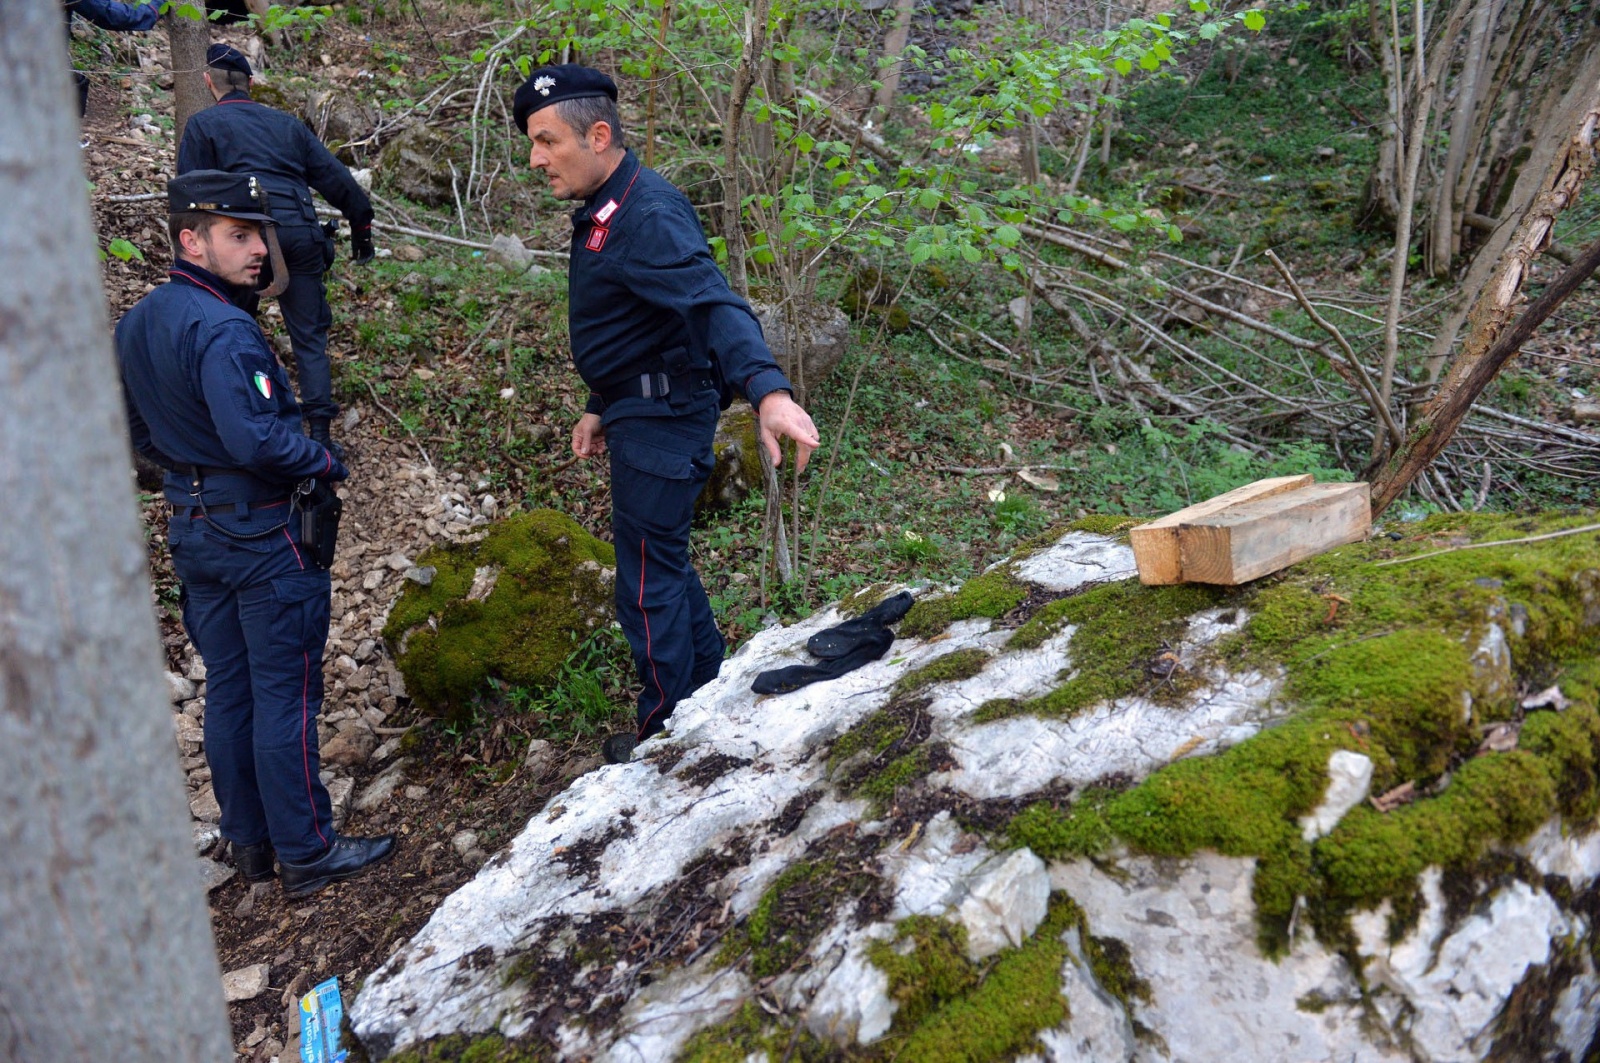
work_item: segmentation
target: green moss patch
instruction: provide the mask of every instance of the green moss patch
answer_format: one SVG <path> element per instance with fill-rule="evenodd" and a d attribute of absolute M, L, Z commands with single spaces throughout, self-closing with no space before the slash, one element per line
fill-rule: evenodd
<path fill-rule="evenodd" d="M 1094 587 L 1044 605 L 1013 634 L 1007 649 L 1033 649 L 1069 625 L 1076 626 L 1069 649 L 1074 669 L 1061 686 L 1041 697 L 1025 701 L 997 700 L 982 705 L 976 718 L 981 721 L 1022 713 L 1067 717 L 1097 703 L 1141 692 L 1182 694 L 1193 684 L 1168 653 L 1186 629 L 1191 614 L 1229 600 L 1229 592 L 1202 586 L 1147 587 L 1129 580 Z"/>
<path fill-rule="evenodd" d="M 519 1045 L 498 1034 L 489 1034 L 479 1037 L 456 1035 L 435 1040 L 424 1046 L 407 1050 L 390 1057 L 390 1063 L 543 1063 L 556 1057 L 552 1051 L 540 1045 Z"/>
<path fill-rule="evenodd" d="M 1379 539 L 1334 551 L 1239 592 L 1227 601 L 1251 612 L 1244 630 L 1220 643 L 1215 653 L 1233 668 L 1287 669 L 1282 696 L 1295 713 L 1280 724 L 1219 755 L 1172 763 L 1125 792 L 1088 791 L 1066 812 L 1043 802 L 1020 812 L 1006 829 L 1010 840 L 1056 860 L 1097 855 L 1119 840 L 1142 852 L 1179 857 L 1204 849 L 1257 860 L 1253 889 L 1265 951 L 1282 951 L 1298 897 L 1309 902 L 1318 933 L 1337 940 L 1348 912 L 1391 900 L 1408 904 L 1419 872 L 1429 865 L 1468 868 L 1493 844 L 1518 841 L 1555 814 L 1591 819 L 1600 808 L 1600 716 L 1596 712 L 1600 615 L 1586 616 L 1587 573 L 1595 572 L 1595 536 L 1578 536 L 1493 550 L 1459 552 L 1399 566 L 1375 567 L 1375 561 L 1463 542 L 1524 536 L 1584 522 L 1584 517 L 1519 518 L 1452 515 L 1401 528 L 1399 540 Z M 1387 814 L 1359 807 L 1314 846 L 1302 841 L 1297 820 L 1322 802 L 1328 757 L 1339 748 L 1366 754 L 1375 764 L 1373 792 L 1414 781 L 1423 799 Z M 1564 712 L 1533 712 L 1524 720 L 1518 750 L 1474 757 L 1485 723 L 1517 713 L 1504 689 L 1519 682 L 1559 683 L 1575 704 Z M 1151 588 L 1111 586 L 1050 605 L 1017 633 L 1067 622 L 1097 623 L 1081 603 L 1126 601 Z M 1514 673 L 1509 684 L 1475 680 L 1471 658 L 1493 617 L 1508 637 Z M 1117 642 L 1101 635 L 1100 653 L 1113 654 Z"/>
<path fill-rule="evenodd" d="M 997 619 L 1024 602 L 1028 595 L 1027 585 L 1016 577 L 1011 564 L 1006 564 L 968 580 L 960 589 L 948 595 L 920 600 L 913 605 L 901 623 L 898 633 L 903 637 L 927 638 L 942 632 L 958 620 L 977 618 Z"/>
<path fill-rule="evenodd" d="M 829 757 L 830 769 L 843 792 L 869 799 L 880 809 L 887 806 L 901 788 L 913 784 L 931 772 L 949 767 L 952 762 L 943 743 L 926 743 L 932 731 L 932 721 L 926 711 L 929 699 L 901 697 L 872 715 L 835 741 Z"/>
<path fill-rule="evenodd" d="M 743 961 L 752 978 L 761 979 L 784 973 L 800 962 L 815 936 L 826 928 L 839 904 L 871 893 L 877 885 L 877 878 L 856 861 L 837 858 L 836 854 L 823 854 L 795 863 L 779 875 L 762 897 L 742 927 L 729 934 L 718 955 L 718 962 L 725 965 Z"/>
<path fill-rule="evenodd" d="M 513 517 L 492 526 L 484 539 L 476 543 L 434 547 L 419 558 L 417 565 L 437 570 L 429 586 L 408 582 L 383 631 L 405 679 L 408 692 L 424 705 L 461 714 L 492 677 L 515 687 L 539 688 L 550 681 L 584 635 L 613 618 L 612 590 L 603 570 L 615 568 L 614 551 L 562 514 L 547 509 Z M 492 591 L 477 600 L 468 600 L 479 572 L 496 573 Z"/>
<path fill-rule="evenodd" d="M 868 957 L 888 975 L 891 995 L 901 1005 L 889 1034 L 874 1049 L 874 1056 L 937 1063 L 979 1063 L 1010 1058 L 1035 1046 L 1039 1032 L 1062 1024 L 1069 1015 L 1061 990 L 1061 972 L 1068 953 L 1061 936 L 1082 918 L 1078 907 L 1063 895 L 1052 896 L 1049 913 L 1029 940 L 978 965 L 966 960 L 964 928 L 938 926 L 944 921 L 915 917 L 897 925 L 896 940 L 873 945 Z"/>
<path fill-rule="evenodd" d="M 942 655 L 925 664 L 902 675 L 892 687 L 891 698 L 908 696 L 936 683 L 961 681 L 978 675 L 992 658 L 988 652 L 980 648 L 967 648 Z"/>
<path fill-rule="evenodd" d="M 751 1055 L 764 1054 L 770 1062 L 787 1058 L 793 1063 L 818 1063 L 839 1058 L 837 1047 L 820 1042 L 802 1026 L 797 1027 L 792 1017 L 770 1015 L 751 1000 L 745 1004 L 729 1019 L 700 1030 L 690 1039 L 677 1057 L 678 1063 L 744 1063 Z"/>

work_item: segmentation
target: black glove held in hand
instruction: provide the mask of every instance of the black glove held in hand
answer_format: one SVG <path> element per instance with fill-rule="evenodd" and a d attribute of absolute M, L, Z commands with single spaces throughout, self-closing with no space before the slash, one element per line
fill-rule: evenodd
<path fill-rule="evenodd" d="M 352 226 L 351 234 L 353 258 L 357 264 L 364 264 L 373 260 L 375 256 L 375 249 L 370 224 L 363 227 Z"/>

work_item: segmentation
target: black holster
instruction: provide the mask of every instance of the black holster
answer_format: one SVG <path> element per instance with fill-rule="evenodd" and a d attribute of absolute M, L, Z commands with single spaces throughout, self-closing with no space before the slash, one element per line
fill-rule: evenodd
<path fill-rule="evenodd" d="M 293 498 L 291 524 L 300 547 L 319 568 L 328 569 L 334 560 L 339 523 L 342 512 L 342 501 L 331 486 L 323 480 L 309 480 L 299 486 Z"/>

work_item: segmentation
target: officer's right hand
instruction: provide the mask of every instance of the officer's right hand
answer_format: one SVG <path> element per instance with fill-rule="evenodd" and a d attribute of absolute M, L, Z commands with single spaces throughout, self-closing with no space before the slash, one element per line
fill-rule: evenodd
<path fill-rule="evenodd" d="M 599 414 L 585 413 L 576 424 L 572 433 L 572 448 L 575 455 L 584 458 L 594 457 L 604 452 L 606 448 L 604 429 Z"/>
<path fill-rule="evenodd" d="M 353 261 L 358 264 L 364 264 L 373 260 L 375 256 L 375 248 L 370 225 L 362 227 L 352 225 L 351 234 Z"/>

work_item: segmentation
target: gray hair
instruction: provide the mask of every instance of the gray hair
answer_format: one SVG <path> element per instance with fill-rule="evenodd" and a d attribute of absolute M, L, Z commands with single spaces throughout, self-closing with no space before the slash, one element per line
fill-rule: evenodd
<path fill-rule="evenodd" d="M 553 105 L 558 116 L 580 137 L 584 137 L 597 122 L 606 122 L 611 129 L 613 145 L 618 148 L 626 148 L 626 138 L 619 111 L 615 101 L 606 96 L 594 96 L 561 100 Z"/>

